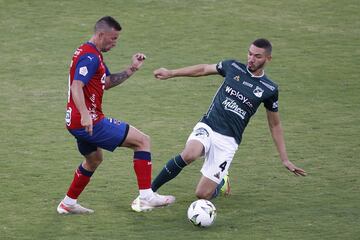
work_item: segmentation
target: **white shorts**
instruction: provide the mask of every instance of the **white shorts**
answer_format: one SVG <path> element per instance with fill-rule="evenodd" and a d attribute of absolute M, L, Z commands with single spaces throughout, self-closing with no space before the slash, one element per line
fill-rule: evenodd
<path fill-rule="evenodd" d="M 204 154 L 205 159 L 202 167 L 201 172 L 204 176 L 219 184 L 227 173 L 233 158 L 238 148 L 238 145 L 233 137 L 226 136 L 213 131 L 206 123 L 198 122 L 194 128 L 187 141 L 194 140 L 200 141 L 203 144 L 205 153 Z"/>

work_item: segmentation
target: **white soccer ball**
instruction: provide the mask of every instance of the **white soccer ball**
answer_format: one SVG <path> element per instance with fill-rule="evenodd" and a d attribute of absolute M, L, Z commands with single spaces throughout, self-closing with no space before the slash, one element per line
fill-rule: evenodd
<path fill-rule="evenodd" d="M 200 199 L 195 201 L 189 206 L 187 213 L 188 218 L 192 224 L 193 223 L 196 226 L 203 227 L 207 227 L 211 226 L 214 222 L 216 217 L 216 209 L 214 205 L 209 201 L 204 199 Z"/>

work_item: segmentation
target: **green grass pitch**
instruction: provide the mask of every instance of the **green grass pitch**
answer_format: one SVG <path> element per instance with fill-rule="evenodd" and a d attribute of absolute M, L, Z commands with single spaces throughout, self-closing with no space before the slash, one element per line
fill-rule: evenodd
<path fill-rule="evenodd" d="M 280 240 L 359 239 L 360 231 L 360 160 L 360 95 L 359 66 L 360 6 L 357 0 L 338 1 L 334 0 L 301 0 L 297 1 L 275 0 L 197 0 L 143 0 L 65 1 L 45 0 L 0 0 L 0 201 L 0 239 L 125 239 L 176 240 L 189 239 L 258 239 Z M 191 225 L 186 218 L 187 207 L 195 199 L 194 190 L 200 175 L 201 160 L 186 168 L 178 178 L 161 188 L 161 193 L 173 194 L 178 198 L 175 205 L 148 213 L 140 214 L 130 211 L 130 204 L 137 194 L 135 176 L 132 169 L 132 151 L 125 149 L 104 153 L 104 161 L 93 177 L 92 181 L 80 198 L 81 203 L 96 210 L 95 214 L 84 216 L 59 216 L 55 209 L 70 184 L 74 170 L 82 159 L 76 148 L 75 141 L 64 128 L 65 105 L 67 94 L 68 67 L 74 50 L 90 38 L 95 21 L 105 15 L 112 15 L 124 26 L 118 46 L 103 56 L 112 73 L 122 70 L 129 64 L 132 53 L 143 51 L 148 57 L 142 69 L 124 84 L 105 93 L 104 112 L 109 116 L 129 122 L 152 137 L 153 177 L 167 160 L 181 150 L 191 129 L 206 110 L 222 79 L 217 76 L 198 78 L 179 78 L 167 81 L 157 81 L 152 75 L 153 70 L 159 67 L 175 68 L 200 63 L 215 63 L 224 59 L 238 59 L 245 62 L 249 43 L 259 37 L 266 37 L 273 42 L 273 61 L 268 65 L 267 74 L 280 85 L 280 111 L 290 160 L 307 171 L 309 176 L 302 178 L 293 176 L 282 167 L 269 133 L 263 106 L 255 115 L 244 134 L 243 142 L 234 158 L 230 171 L 232 183 L 232 197 L 213 200 L 219 212 L 215 223 L 210 229 L 199 229 Z"/>

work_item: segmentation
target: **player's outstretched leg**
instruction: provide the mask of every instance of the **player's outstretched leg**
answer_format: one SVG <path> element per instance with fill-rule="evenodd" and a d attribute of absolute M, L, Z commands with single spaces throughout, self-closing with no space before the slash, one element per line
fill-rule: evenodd
<path fill-rule="evenodd" d="M 181 155 L 178 155 L 173 158 L 169 160 L 154 180 L 153 179 L 152 186 L 152 190 L 155 192 L 164 184 L 177 176 L 187 164 L 186 163 L 182 158 Z"/>

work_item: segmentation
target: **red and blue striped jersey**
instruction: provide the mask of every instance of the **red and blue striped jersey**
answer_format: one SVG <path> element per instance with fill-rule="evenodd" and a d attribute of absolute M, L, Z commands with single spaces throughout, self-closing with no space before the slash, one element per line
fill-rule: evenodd
<path fill-rule="evenodd" d="M 72 93 L 70 87 L 74 80 L 81 80 L 84 84 L 83 90 L 86 106 L 90 113 L 94 124 L 104 118 L 104 115 L 102 111 L 102 100 L 105 87 L 105 82 L 106 78 L 110 73 L 103 60 L 103 57 L 94 44 L 87 42 L 79 47 L 74 54 L 70 65 L 69 84 L 67 107 L 65 121 L 68 129 L 75 129 L 84 128 L 81 124 L 81 115 L 74 102 L 72 97 Z"/>

